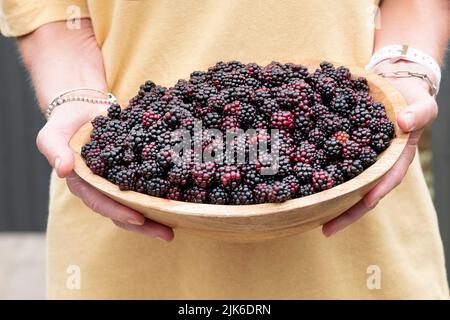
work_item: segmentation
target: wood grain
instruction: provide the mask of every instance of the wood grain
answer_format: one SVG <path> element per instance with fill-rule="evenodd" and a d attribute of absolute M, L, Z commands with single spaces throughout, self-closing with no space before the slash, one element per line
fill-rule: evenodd
<path fill-rule="evenodd" d="M 396 136 L 392 141 L 390 146 L 379 156 L 377 162 L 353 179 L 331 189 L 305 197 L 291 200 L 278 204 L 264 204 L 237 206 L 233 205 L 219 205 L 187 203 L 159 198 L 131 191 L 121 191 L 113 184 L 100 176 L 94 175 L 86 165 L 80 154 L 81 147 L 88 141 L 93 126 L 89 123 L 85 124 L 72 138 L 70 145 L 75 154 L 75 170 L 78 175 L 98 190 L 119 202 L 140 212 L 151 219 L 191 234 L 228 241 L 247 242 L 260 241 L 292 235 L 310 230 L 321 225 L 337 216 L 358 202 L 396 162 L 407 143 L 408 135 L 402 132 L 396 123 L 395 118 L 406 105 L 402 96 L 388 81 L 372 73 L 357 67 L 349 67 L 353 75 L 367 77 L 374 100 L 384 102 L 388 116 L 395 124 Z M 307 65 L 313 67 L 318 65 L 318 61 L 309 61 Z"/>

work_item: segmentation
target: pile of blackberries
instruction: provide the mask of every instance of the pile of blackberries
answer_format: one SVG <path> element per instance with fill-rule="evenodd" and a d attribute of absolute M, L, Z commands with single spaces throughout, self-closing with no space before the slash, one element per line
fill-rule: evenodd
<path fill-rule="evenodd" d="M 358 175 L 376 161 L 377 155 L 388 147 L 395 134 L 394 126 L 388 119 L 383 103 L 373 101 L 366 78 L 353 78 L 348 69 L 342 66 L 336 68 L 328 62 L 322 62 L 319 68 L 311 73 L 302 65 L 273 62 L 264 67 L 251 63 L 231 62 L 219 62 L 205 72 L 195 70 L 188 80 L 179 80 L 172 88 L 165 88 L 148 81 L 140 87 L 138 94 L 130 100 L 128 107 L 123 109 L 117 104 L 111 105 L 106 116 L 98 116 L 92 122 L 91 140 L 83 147 L 81 153 L 91 171 L 109 180 L 123 190 L 132 190 L 153 196 L 188 202 L 219 204 L 251 204 L 284 201 L 313 194 L 340 184 Z M 261 143 L 266 146 L 265 152 L 260 148 Z M 211 134 L 214 130 L 224 136 Z M 249 154 L 255 151 L 259 150 L 256 156 Z"/>

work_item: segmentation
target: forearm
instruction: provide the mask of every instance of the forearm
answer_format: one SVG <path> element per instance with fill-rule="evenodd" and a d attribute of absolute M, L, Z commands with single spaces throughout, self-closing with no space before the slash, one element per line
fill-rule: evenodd
<path fill-rule="evenodd" d="M 18 39 L 18 45 L 23 61 L 31 76 L 40 106 L 44 109 L 55 96 L 65 90 L 77 87 L 90 87 L 100 89 L 106 89 L 106 83 L 101 52 L 96 42 L 93 29 L 89 19 L 82 19 L 81 29 L 67 29 L 65 22 L 55 22 L 42 26 L 32 33 Z"/>
<path fill-rule="evenodd" d="M 443 58 L 449 35 L 449 29 L 450 1 L 446 0 L 382 0 L 380 11 L 380 28 L 376 31 L 374 49 L 375 50 L 388 45 L 401 44 L 407 44 L 423 51 L 434 57 L 438 63 L 442 63 Z"/>

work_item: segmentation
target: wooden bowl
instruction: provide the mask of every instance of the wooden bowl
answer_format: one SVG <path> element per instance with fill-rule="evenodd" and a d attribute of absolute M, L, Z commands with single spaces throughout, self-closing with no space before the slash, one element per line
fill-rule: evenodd
<path fill-rule="evenodd" d="M 130 191 L 120 191 L 118 187 L 100 176 L 94 175 L 86 165 L 80 154 L 81 147 L 89 141 L 92 125 L 88 123 L 81 127 L 71 140 L 70 145 L 75 154 L 75 171 L 80 177 L 100 191 L 119 202 L 138 211 L 150 219 L 186 232 L 200 236 L 236 242 L 254 242 L 292 235 L 307 231 L 319 226 L 341 214 L 359 201 L 386 173 L 396 162 L 407 143 L 408 135 L 404 133 L 398 128 L 395 119 L 399 112 L 407 105 L 400 93 L 386 80 L 374 74 L 357 67 L 349 67 L 354 76 L 365 76 L 369 82 L 371 93 L 375 101 L 380 101 L 385 104 L 388 117 L 395 123 L 396 137 L 392 140 L 391 144 L 378 158 L 377 162 L 356 177 L 331 189 L 305 197 L 290 200 L 280 204 L 230 205 L 197 204 L 164 199 Z M 308 65 L 317 66 L 317 62 Z"/>

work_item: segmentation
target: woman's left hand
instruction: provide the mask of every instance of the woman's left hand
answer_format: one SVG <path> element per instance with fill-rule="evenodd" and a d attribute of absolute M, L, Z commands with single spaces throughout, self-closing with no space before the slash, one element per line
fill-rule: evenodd
<path fill-rule="evenodd" d="M 322 230 L 323 234 L 328 237 L 343 229 L 353 223 L 377 205 L 379 201 L 401 183 L 409 167 L 415 156 L 417 144 L 423 130 L 426 126 L 433 122 L 437 115 L 438 109 L 436 101 L 430 94 L 428 85 L 425 81 L 418 78 L 408 77 L 410 78 L 389 78 L 388 80 L 392 82 L 403 95 L 408 105 L 397 117 L 397 121 L 401 130 L 411 133 L 407 144 L 401 155 L 391 170 L 381 179 L 379 183 L 356 204 L 341 215 L 323 225 Z M 382 72 L 398 70 L 407 70 L 422 73 L 426 73 L 425 69 L 419 65 L 407 62 L 401 62 L 396 64 L 384 63 L 379 65 L 374 72 L 378 73 Z"/>

